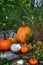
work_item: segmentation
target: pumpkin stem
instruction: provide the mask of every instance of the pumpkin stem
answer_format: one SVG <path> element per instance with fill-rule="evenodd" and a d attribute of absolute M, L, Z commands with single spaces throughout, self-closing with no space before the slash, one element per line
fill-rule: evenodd
<path fill-rule="evenodd" d="M 35 59 L 35 55 L 33 55 L 33 59 Z"/>
<path fill-rule="evenodd" d="M 25 26 L 25 22 L 23 20 L 22 25 Z"/>
<path fill-rule="evenodd" d="M 25 47 L 26 45 L 27 47 L 27 44 L 23 42 L 20 44 Z"/>
<path fill-rule="evenodd" d="M 7 39 L 5 32 L 6 31 L 3 31 L 4 37 L 4 39 Z"/>

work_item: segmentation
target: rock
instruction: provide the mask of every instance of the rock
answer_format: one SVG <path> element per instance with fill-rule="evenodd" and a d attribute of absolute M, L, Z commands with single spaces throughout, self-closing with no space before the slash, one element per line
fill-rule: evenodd
<path fill-rule="evenodd" d="M 20 59 L 21 60 L 17 60 L 16 64 L 17 62 L 17 65 L 23 65 L 24 64 L 24 60 Z"/>
<path fill-rule="evenodd" d="M 7 33 L 9 37 L 13 37 L 11 36 L 16 37 L 16 34 L 14 30 L 6 30 L 5 32 Z"/>
<path fill-rule="evenodd" d="M 3 39 L 4 39 L 4 35 L 3 32 L 0 32 L 0 38 Z"/>
<path fill-rule="evenodd" d="M 13 60 L 19 58 L 19 56 L 14 53 L 10 51 L 6 51 L 4 54 L 0 55 L 0 58 L 5 58 L 9 60 Z"/>

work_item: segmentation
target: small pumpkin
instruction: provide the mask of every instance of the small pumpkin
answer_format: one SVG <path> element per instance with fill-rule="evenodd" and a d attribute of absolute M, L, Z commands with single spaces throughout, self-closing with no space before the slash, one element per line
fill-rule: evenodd
<path fill-rule="evenodd" d="M 12 43 L 11 40 L 3 40 L 0 44 L 0 49 L 3 50 L 9 50 Z"/>
<path fill-rule="evenodd" d="M 24 43 L 23 45 L 22 43 L 21 50 L 22 53 L 27 53 L 28 51 L 28 47 L 26 43 Z"/>
<path fill-rule="evenodd" d="M 8 39 L 9 39 L 13 42 L 17 42 L 17 39 L 13 37 L 9 37 Z"/>
<path fill-rule="evenodd" d="M 20 27 L 17 32 L 16 37 L 19 42 L 24 42 L 28 40 L 26 38 L 28 34 L 28 36 L 31 35 L 32 31 L 30 27 L 26 26 L 22 27 Z"/>
<path fill-rule="evenodd" d="M 37 41 L 36 44 L 39 45 L 43 42 L 41 41 Z"/>
<path fill-rule="evenodd" d="M 19 45 L 21 44 L 16 44 L 14 43 L 12 44 L 10 49 L 12 50 L 10 51 L 16 52 L 20 51 L 21 46 Z"/>
<path fill-rule="evenodd" d="M 31 58 L 31 60 L 30 58 L 28 62 L 32 65 L 37 65 L 38 64 L 38 60 L 34 58 Z"/>

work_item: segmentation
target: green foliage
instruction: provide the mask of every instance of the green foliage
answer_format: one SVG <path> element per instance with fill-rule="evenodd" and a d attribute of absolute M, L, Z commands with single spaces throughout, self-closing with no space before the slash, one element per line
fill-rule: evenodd
<path fill-rule="evenodd" d="M 40 36 L 41 33 L 41 37 L 42 36 L 43 36 L 42 34 L 43 30 L 43 3 L 42 1 L 42 6 L 40 7 L 35 8 L 33 5 L 34 5 L 34 0 L 0 0 L 0 30 L 11 29 L 13 29 L 17 31 L 18 28 L 23 25 L 22 22 L 26 23 L 25 24 L 25 25 L 29 25 L 32 29 L 35 36 L 35 39 L 39 36 Z M 35 34 L 36 34 L 37 35 L 35 35 Z M 39 33 L 39 32 L 40 32 L 40 33 Z"/>
<path fill-rule="evenodd" d="M 0 0 L 0 31 L 2 31 L 2 30 L 6 30 L 6 29 L 13 29 L 17 31 L 18 28 L 23 25 L 23 21 L 25 25 L 27 25 L 31 27 L 33 32 L 33 36 L 32 37 L 30 37 L 31 40 L 30 41 L 32 41 L 32 40 L 34 41 L 34 38 L 35 40 L 42 40 L 43 41 L 43 1 L 42 1 L 42 6 L 41 7 L 38 7 L 36 8 L 34 7 L 34 0 Z M 37 49 L 35 51 L 33 50 L 32 53 L 31 52 L 29 54 L 27 54 L 29 58 L 29 56 L 31 57 L 32 56 L 32 53 L 33 53 L 33 55 L 36 55 L 36 57 L 38 57 L 39 58 L 39 55 L 40 57 L 43 58 L 43 45 L 42 46 L 36 46 L 36 48 L 35 49 Z M 29 48 L 32 49 L 32 48 Z M 34 36 L 34 37 L 33 36 Z M 34 52 L 34 53 L 33 52 Z M 25 58 L 25 57 L 24 57 Z"/>
<path fill-rule="evenodd" d="M 5 58 L 6 59 L 0 60 L 0 65 L 10 65 L 10 61 L 9 60 Z"/>

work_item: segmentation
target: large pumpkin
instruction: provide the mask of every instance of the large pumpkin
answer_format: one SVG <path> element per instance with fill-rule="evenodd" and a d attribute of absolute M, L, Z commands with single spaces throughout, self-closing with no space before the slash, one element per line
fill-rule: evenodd
<path fill-rule="evenodd" d="M 3 40 L 5 39 L 0 39 L 0 44 Z"/>
<path fill-rule="evenodd" d="M 26 40 L 26 35 L 31 35 L 32 31 L 30 27 L 26 26 L 24 27 L 20 27 L 17 32 L 17 35 L 16 36 L 18 41 L 23 42 L 27 41 Z"/>
<path fill-rule="evenodd" d="M 0 39 L 0 51 L 1 49 L 1 41 L 2 43 L 4 39 Z"/>
<path fill-rule="evenodd" d="M 12 43 L 11 40 L 2 40 L 0 44 L 0 50 L 9 50 Z"/>

